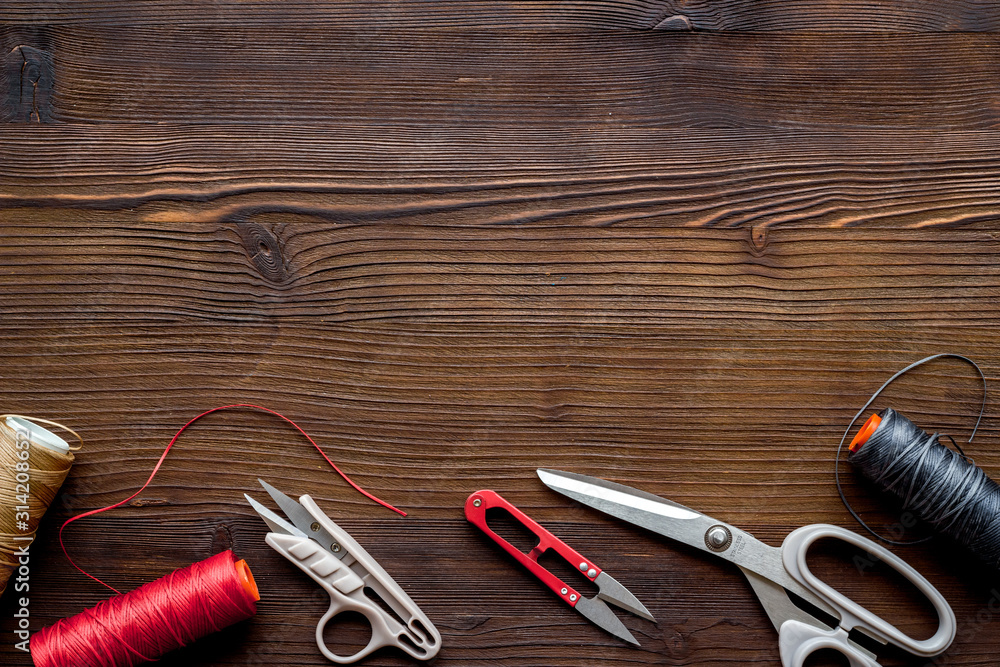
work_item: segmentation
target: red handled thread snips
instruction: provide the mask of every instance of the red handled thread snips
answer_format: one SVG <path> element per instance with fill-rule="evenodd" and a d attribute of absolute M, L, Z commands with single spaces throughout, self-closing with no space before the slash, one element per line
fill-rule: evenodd
<path fill-rule="evenodd" d="M 651 621 L 655 620 L 641 602 L 629 591 L 589 559 L 580 554 L 492 490 L 480 490 L 470 495 L 465 506 L 465 513 L 468 520 L 501 546 L 569 605 L 589 620 L 614 636 L 638 646 L 638 642 L 604 602 L 609 602 L 629 612 Z M 487 525 L 486 510 L 497 508 L 505 511 L 537 537 L 539 543 L 528 553 L 524 553 L 495 532 Z M 599 592 L 592 598 L 586 598 L 570 585 L 564 582 L 538 562 L 540 557 L 550 549 L 556 553 L 598 586 Z"/>

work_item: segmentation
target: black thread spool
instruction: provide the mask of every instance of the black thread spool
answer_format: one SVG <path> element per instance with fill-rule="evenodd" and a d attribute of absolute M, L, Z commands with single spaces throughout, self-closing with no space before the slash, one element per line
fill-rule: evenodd
<path fill-rule="evenodd" d="M 900 413 L 888 408 L 867 421 L 851 444 L 848 459 L 865 477 L 900 501 L 905 509 L 930 525 L 936 531 L 952 538 L 992 567 L 1000 569 L 1000 486 L 970 459 L 940 443 L 938 434 L 929 435 Z"/>

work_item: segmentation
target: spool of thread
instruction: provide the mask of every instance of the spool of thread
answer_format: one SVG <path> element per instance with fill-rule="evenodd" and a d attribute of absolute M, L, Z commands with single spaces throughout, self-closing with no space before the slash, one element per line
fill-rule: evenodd
<path fill-rule="evenodd" d="M 65 440 L 34 422 L 40 422 L 59 427 L 79 438 L 75 432 L 55 422 L 16 415 L 1 415 L 0 420 L 0 523 L 0 594 L 2 594 L 13 571 L 18 565 L 18 552 L 33 541 L 40 521 L 55 497 L 69 473 L 74 460 L 73 450 Z"/>
<path fill-rule="evenodd" d="M 30 649 L 35 667 L 130 667 L 154 660 L 197 639 L 255 615 L 259 593 L 246 562 L 237 560 L 229 550 L 186 567 L 123 595 L 115 596 L 75 616 L 62 620 L 32 635 Z"/>
<path fill-rule="evenodd" d="M 1000 486 L 963 454 L 941 444 L 938 434 L 928 434 L 900 413 L 889 408 L 871 416 L 851 442 L 848 460 L 868 479 L 902 503 L 903 508 L 930 525 L 934 530 L 950 537 L 967 548 L 987 564 L 1000 569 Z"/>

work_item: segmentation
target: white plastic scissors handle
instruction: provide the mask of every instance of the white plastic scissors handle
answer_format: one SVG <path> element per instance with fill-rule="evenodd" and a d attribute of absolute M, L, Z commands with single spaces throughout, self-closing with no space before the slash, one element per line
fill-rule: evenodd
<path fill-rule="evenodd" d="M 824 648 L 834 649 L 845 655 L 853 667 L 878 667 L 878 663 L 848 642 L 848 632 L 855 627 L 872 636 L 900 647 L 917 656 L 928 657 L 939 654 L 950 645 L 956 635 L 956 618 L 950 606 L 938 590 L 910 565 L 878 544 L 853 532 L 840 527 L 826 524 L 812 524 L 795 530 L 786 537 L 781 548 L 782 561 L 790 576 L 832 606 L 840 614 L 840 626 L 832 630 L 825 630 L 794 620 L 785 621 L 779 629 L 780 654 L 784 667 L 800 667 L 811 653 Z M 865 551 L 876 559 L 886 562 L 918 588 L 934 607 L 939 619 L 939 626 L 934 635 L 924 640 L 915 640 L 888 622 L 845 596 L 812 574 L 807 565 L 806 556 L 811 545 L 822 538 L 834 538 L 848 543 Z"/>
<path fill-rule="evenodd" d="M 316 629 L 316 640 L 319 649 L 326 658 L 337 664 L 349 664 L 357 661 L 383 647 L 396 646 L 415 658 L 423 660 L 432 656 L 440 646 L 440 638 L 435 635 L 429 636 L 412 632 L 376 605 L 364 592 L 366 582 L 352 570 L 347 561 L 352 560 L 350 554 L 341 561 L 326 551 L 311 539 L 292 535 L 269 533 L 265 542 L 295 564 L 318 583 L 330 595 L 331 603 L 329 609 L 320 620 Z M 324 632 L 328 623 L 337 616 L 346 612 L 356 612 L 364 615 L 371 626 L 371 638 L 366 646 L 353 655 L 345 656 L 334 653 L 326 644 Z M 428 620 L 426 627 L 433 627 Z"/>
<path fill-rule="evenodd" d="M 330 607 L 317 624 L 316 639 L 319 650 L 329 660 L 338 664 L 354 663 L 382 647 L 395 646 L 418 660 L 430 660 L 439 652 L 442 640 L 438 630 L 407 594 L 362 546 L 327 516 L 309 495 L 302 495 L 297 502 L 261 480 L 261 484 L 289 517 L 290 523 L 245 494 L 246 499 L 271 529 L 265 538 L 266 543 L 307 574 L 327 592 L 331 599 Z M 371 625 L 371 638 L 366 646 L 354 654 L 347 656 L 336 654 L 325 644 L 324 631 L 332 619 L 344 612 L 361 613 Z M 370 589 L 391 611 L 384 609 L 366 593 Z"/>
<path fill-rule="evenodd" d="M 832 649 L 838 651 L 847 658 L 851 667 L 880 667 L 879 663 L 866 654 L 859 651 L 848 643 L 848 633 L 842 628 L 826 630 L 795 620 L 788 620 L 783 623 L 779 630 L 779 651 L 783 667 L 801 667 L 812 653 L 824 649 Z"/>

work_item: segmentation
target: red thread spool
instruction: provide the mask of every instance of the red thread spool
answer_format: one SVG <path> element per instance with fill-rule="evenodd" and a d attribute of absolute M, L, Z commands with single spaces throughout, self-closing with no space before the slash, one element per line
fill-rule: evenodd
<path fill-rule="evenodd" d="M 259 596 L 256 585 L 245 561 L 236 561 L 232 552 L 228 550 L 202 561 L 195 563 L 123 595 L 115 596 L 75 616 L 61 620 L 33 635 L 29 644 L 35 667 L 130 667 L 154 660 L 201 637 L 253 616 Z"/>

